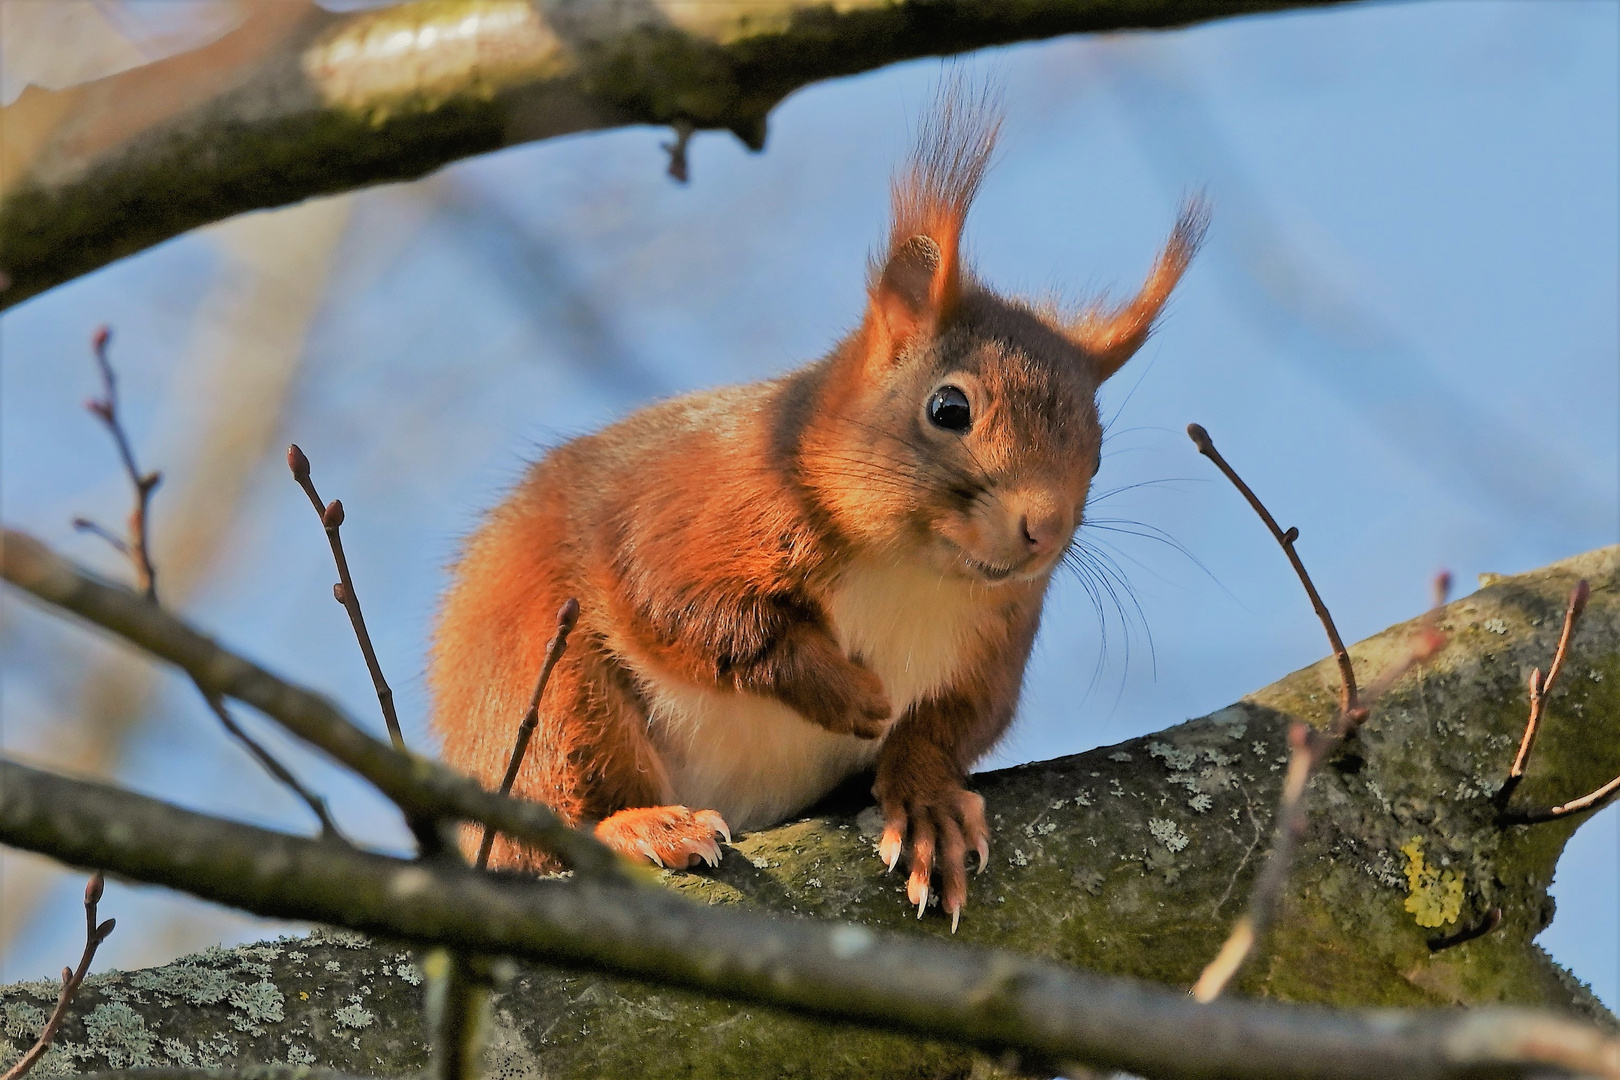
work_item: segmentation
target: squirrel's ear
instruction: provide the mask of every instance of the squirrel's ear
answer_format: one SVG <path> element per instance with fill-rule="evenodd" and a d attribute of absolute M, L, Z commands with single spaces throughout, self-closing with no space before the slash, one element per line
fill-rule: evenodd
<path fill-rule="evenodd" d="M 1100 382 L 1114 374 L 1145 342 L 1170 295 L 1203 241 L 1209 222 L 1209 207 L 1202 197 L 1194 197 L 1184 205 L 1169 239 L 1136 297 L 1122 305 L 1109 309 L 1094 306 L 1066 328 L 1066 335 L 1091 358 Z"/>
<path fill-rule="evenodd" d="M 959 271 L 955 266 L 955 250 L 948 256 L 940 243 L 929 234 L 916 234 L 895 244 L 872 286 L 868 316 L 868 343 L 871 350 L 885 361 L 893 359 L 915 336 L 932 332 L 955 305 L 960 295 Z"/>
<path fill-rule="evenodd" d="M 869 355 L 886 362 L 893 359 L 919 334 L 931 333 L 949 316 L 961 297 L 963 274 L 960 245 L 964 219 L 993 153 L 1000 119 L 992 88 L 971 99 L 964 80 L 960 76 L 946 83 L 923 124 L 906 170 L 894 180 L 890 238 L 882 260 L 874 265 L 864 330 Z"/>

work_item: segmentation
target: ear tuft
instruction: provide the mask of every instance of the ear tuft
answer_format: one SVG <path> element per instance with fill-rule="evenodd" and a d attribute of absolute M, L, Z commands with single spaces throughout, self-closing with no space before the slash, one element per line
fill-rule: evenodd
<path fill-rule="evenodd" d="M 889 354 L 882 359 L 891 360 L 914 336 L 936 329 L 959 302 L 964 274 L 960 249 L 964 219 L 993 155 L 1000 119 L 994 92 L 989 88 L 973 98 L 959 73 L 942 85 L 933 107 L 923 123 L 906 169 L 893 181 L 891 233 L 883 259 L 874 266 L 868 331 L 872 348 Z"/>
<path fill-rule="evenodd" d="M 1117 371 L 1147 340 L 1170 295 L 1203 242 L 1208 228 L 1210 215 L 1208 203 L 1202 196 L 1195 196 L 1184 204 L 1169 238 L 1137 296 L 1128 302 L 1110 310 L 1097 306 L 1087 311 L 1066 329 L 1067 336 L 1091 358 L 1100 380 L 1105 380 Z"/>

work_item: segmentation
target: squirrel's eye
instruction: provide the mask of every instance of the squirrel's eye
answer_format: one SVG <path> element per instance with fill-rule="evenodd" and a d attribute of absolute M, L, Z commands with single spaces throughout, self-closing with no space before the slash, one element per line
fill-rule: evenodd
<path fill-rule="evenodd" d="M 953 431 L 965 431 L 971 426 L 971 410 L 966 394 L 958 387 L 949 385 L 939 388 L 931 397 L 927 406 L 928 415 L 932 423 L 939 427 Z"/>

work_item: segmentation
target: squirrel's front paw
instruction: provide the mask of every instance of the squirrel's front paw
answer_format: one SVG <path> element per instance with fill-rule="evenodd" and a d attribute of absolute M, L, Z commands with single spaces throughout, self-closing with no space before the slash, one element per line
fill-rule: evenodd
<path fill-rule="evenodd" d="M 597 824 L 595 831 L 598 840 L 614 850 L 633 859 L 646 860 L 666 868 L 685 869 L 700 859 L 712 866 L 718 865 L 721 855 L 716 837 L 723 837 L 729 844 L 731 837 L 729 827 L 720 814 L 713 810 L 692 811 L 687 806 L 673 806 L 633 808 L 617 812 Z"/>
<path fill-rule="evenodd" d="M 880 678 L 871 669 L 859 664 L 852 664 L 852 692 L 850 699 L 848 713 L 851 734 L 864 739 L 877 738 L 887 730 L 893 712 L 892 705 Z"/>
<path fill-rule="evenodd" d="M 983 798 L 952 783 L 926 791 L 884 794 L 880 801 L 886 824 L 877 851 L 891 871 L 909 844 L 910 855 L 907 894 L 921 919 L 929 898 L 931 875 L 937 866 L 942 883 L 941 900 L 943 910 L 951 916 L 951 930 L 956 931 L 967 896 L 966 855 L 970 849 L 978 853 L 977 871 L 982 871 L 988 860 L 989 845 Z"/>
<path fill-rule="evenodd" d="M 864 739 L 874 739 L 884 734 L 888 729 L 893 710 L 881 680 L 876 673 L 858 662 L 838 654 L 828 658 L 813 675 L 807 676 L 787 699 L 805 718 L 835 734 L 852 735 Z"/>

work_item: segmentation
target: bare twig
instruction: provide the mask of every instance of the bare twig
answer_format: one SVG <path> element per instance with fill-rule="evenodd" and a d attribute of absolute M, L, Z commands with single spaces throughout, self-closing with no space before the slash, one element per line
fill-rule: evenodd
<path fill-rule="evenodd" d="M 288 447 L 287 458 L 290 470 L 316 510 L 328 538 L 340 580 L 333 586 L 334 597 L 346 610 L 372 680 L 390 738 L 396 750 L 402 751 L 406 748 L 394 703 L 392 690 L 384 677 L 366 626 L 342 544 L 340 529 L 345 517 L 341 501 L 335 500 L 328 504 L 323 504 L 311 479 L 309 460 L 297 444 Z"/>
<path fill-rule="evenodd" d="M 1239 1076 L 1270 1080 L 1454 1080 L 1481 1076 L 1524 1077 L 1546 1068 L 1620 1079 L 1620 1041 L 1587 1024 L 1519 1009 L 1333 1010 L 1268 1001 L 1227 1001 L 1198 1006 L 1172 990 L 1127 978 L 1104 976 L 1002 951 L 832 921 L 780 918 L 753 911 L 695 903 L 661 889 L 627 889 L 582 879 L 549 880 L 490 875 L 443 862 L 424 863 L 328 845 L 195 813 L 107 785 L 73 780 L 0 759 L 0 841 L 75 864 L 92 860 L 123 876 L 175 888 L 259 914 L 340 925 L 396 940 L 616 974 L 987 1049 L 994 1054 L 1011 1048 L 1035 1061 L 1076 1062 L 1168 1080 Z"/>
<path fill-rule="evenodd" d="M 88 408 L 104 422 L 114 439 L 135 495 L 134 507 L 128 520 L 128 540 L 122 539 L 91 520 L 81 517 L 73 520 L 75 529 L 101 537 L 132 562 L 147 599 L 157 605 L 156 573 L 148 543 L 149 507 L 151 495 L 162 475 L 157 472 L 143 474 L 136 465 L 132 445 L 117 408 L 116 375 L 106 352 L 111 332 L 105 325 L 94 336 L 94 353 L 103 378 L 105 399 L 90 402 Z M 308 806 L 320 824 L 324 837 L 343 840 L 322 798 L 311 792 L 286 768 L 234 721 L 221 698 L 194 680 L 201 696 L 225 728 L 273 778 L 283 784 Z"/>
<path fill-rule="evenodd" d="M 566 648 L 568 636 L 580 615 L 577 599 L 569 598 L 557 613 L 557 629 L 547 646 L 543 663 L 527 710 L 520 724 L 506 771 L 499 789 L 501 796 L 509 795 L 538 722 L 539 707 L 553 669 Z M 475 864 L 480 870 L 487 865 L 496 832 L 486 824 Z"/>
<path fill-rule="evenodd" d="M 102 378 L 104 397 L 88 401 L 86 408 L 102 421 L 113 438 L 136 497 L 128 522 L 128 541 L 115 546 L 128 556 L 135 569 L 138 589 L 150 600 L 156 602 L 156 572 L 151 559 L 149 541 L 149 508 L 152 494 L 161 482 L 161 472 L 141 472 L 136 462 L 131 444 L 119 415 L 116 376 L 107 354 L 111 331 L 104 325 L 93 336 L 93 352 Z M 112 540 L 110 531 L 83 519 L 77 519 L 74 526 Z"/>
<path fill-rule="evenodd" d="M 76 531 L 93 535 L 104 541 L 121 555 L 127 558 L 131 555 L 128 544 L 121 537 L 92 520 L 84 517 L 75 517 L 71 522 Z"/>
<path fill-rule="evenodd" d="M 1190 993 L 1201 1003 L 1216 999 L 1264 938 L 1274 920 L 1292 867 L 1294 852 L 1307 824 L 1305 794 L 1312 774 L 1357 731 L 1369 712 L 1357 687 L 1351 661 L 1329 613 L 1294 548 L 1298 528 L 1281 529 L 1262 502 L 1218 452 L 1205 429 L 1192 423 L 1187 432 L 1201 454 L 1213 461 L 1241 493 L 1265 523 L 1291 562 L 1329 638 L 1341 675 L 1339 706 L 1332 728 L 1325 733 L 1296 722 L 1289 731 L 1290 757 L 1278 807 L 1272 849 L 1252 889 L 1248 908 L 1236 923 L 1214 959 L 1205 967 Z M 1366 700 L 1374 700 L 1414 667 L 1428 661 L 1444 644 L 1444 637 L 1427 618 L 1402 661 L 1388 670 L 1367 689 Z M 1437 607 L 1450 592 L 1450 575 L 1442 571 L 1433 583 Z"/>
<path fill-rule="evenodd" d="M 1256 495 L 1216 450 L 1206 430 L 1195 422 L 1186 429 L 1200 453 L 1209 458 L 1241 493 L 1269 529 L 1285 553 L 1299 578 L 1326 633 L 1341 674 L 1340 714 L 1342 723 L 1358 724 L 1357 713 L 1364 719 L 1365 713 L 1361 710 L 1353 667 L 1348 653 L 1332 619 L 1294 547 L 1300 532 L 1295 526 L 1284 531 Z"/>
<path fill-rule="evenodd" d="M 97 924 L 97 906 L 103 894 L 104 878 L 100 872 L 96 872 L 87 883 L 84 895 L 84 904 L 86 916 L 86 941 L 77 969 L 64 968 L 62 972 L 63 985 L 52 1013 L 34 1044 L 21 1059 L 1 1076 L 0 1080 L 19 1080 L 33 1068 L 47 1051 L 62 1023 L 68 1007 L 84 979 L 100 945 L 115 928 L 116 920 L 110 919 Z"/>
<path fill-rule="evenodd" d="M 1523 779 L 1538 734 L 1546 700 L 1563 666 L 1575 627 L 1584 609 L 1590 594 L 1589 583 L 1583 579 L 1573 588 L 1567 605 L 1562 628 L 1552 664 L 1544 679 L 1540 667 L 1533 669 L 1529 677 L 1529 715 L 1518 750 L 1507 779 L 1497 793 L 1498 805 L 1505 809 L 1510 798 Z"/>
<path fill-rule="evenodd" d="M 679 183 L 684 184 L 689 181 L 688 147 L 692 136 L 696 129 L 689 121 L 676 121 L 672 126 L 675 137 L 673 141 L 661 143 L 660 147 L 668 153 L 669 159 L 667 174 Z"/>
<path fill-rule="evenodd" d="M 314 745 L 373 784 L 411 819 L 450 818 L 477 822 L 556 854 L 578 872 L 621 882 L 637 880 L 616 855 L 586 832 L 569 827 L 543 804 L 499 796 L 437 763 L 397 751 L 367 734 L 324 697 L 278 678 L 252 662 L 225 649 L 171 613 L 114 584 L 87 573 L 26 534 L 6 528 L 0 548 L 0 576 L 45 603 L 70 611 L 184 670 L 206 690 L 254 706 L 300 739 Z"/>
<path fill-rule="evenodd" d="M 1613 780 L 1584 796 L 1561 805 L 1545 809 L 1522 811 L 1510 811 L 1504 814 L 1504 821 L 1513 824 L 1536 824 L 1554 820 L 1588 810 L 1601 809 L 1620 795 L 1620 776 L 1616 776 Z"/>
<path fill-rule="evenodd" d="M 267 773 L 288 788 L 306 804 L 320 823 L 323 835 L 332 839 L 346 841 L 330 814 L 324 798 L 308 789 L 268 751 L 235 722 L 221 696 L 207 690 L 197 683 L 198 689 L 208 706 L 229 734 L 241 743 Z"/>

